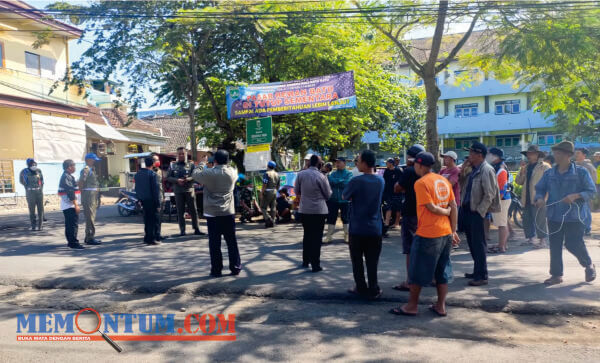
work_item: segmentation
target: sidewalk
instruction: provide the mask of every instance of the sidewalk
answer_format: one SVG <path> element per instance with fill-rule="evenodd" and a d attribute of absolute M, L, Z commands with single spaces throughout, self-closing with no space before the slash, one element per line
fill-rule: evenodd
<path fill-rule="evenodd" d="M 103 240 L 103 244 L 78 251 L 67 248 L 64 239 L 63 220 L 61 212 L 49 212 L 45 230 L 34 234 L 26 229 L 28 222 L 26 214 L 0 216 L 0 285 L 32 286 L 40 288 L 91 289 L 151 293 L 179 292 L 198 295 L 225 294 L 257 296 L 285 299 L 310 299 L 315 300 L 354 299 L 345 292 L 353 283 L 348 247 L 341 239 L 343 234 L 338 230 L 334 244 L 323 246 L 322 253 L 323 272 L 315 274 L 300 268 L 302 227 L 294 224 L 277 226 L 273 229 L 265 230 L 260 223 L 238 226 L 238 241 L 244 269 L 238 277 L 227 276 L 217 279 L 209 278 L 210 261 L 206 236 L 191 236 L 171 238 L 158 246 L 145 246 L 142 242 L 143 227 L 140 216 L 120 217 L 114 206 L 102 206 L 99 211 L 96 236 Z M 507 254 L 489 256 L 490 285 L 483 287 L 468 287 L 463 274 L 472 270 L 472 261 L 464 239 L 460 249 L 452 255 L 455 280 L 450 285 L 448 305 L 494 311 L 549 314 L 553 313 L 600 314 L 600 281 L 590 284 L 584 282 L 584 270 L 568 252 L 564 251 L 565 273 L 563 285 L 545 287 L 542 282 L 548 277 L 549 250 L 534 250 L 520 245 L 523 240 L 522 231 L 518 230 L 519 239 L 511 243 Z M 405 256 L 401 254 L 400 232 L 394 229 L 391 238 L 384 240 L 379 269 L 380 286 L 384 290 L 383 299 L 392 302 L 405 302 L 408 296 L 407 292 L 397 292 L 390 288 L 405 278 Z M 600 240 L 588 239 L 587 244 L 594 261 L 600 267 Z M 177 223 L 163 223 L 164 235 L 178 233 Z M 435 296 L 434 287 L 423 290 L 422 302 Z M 79 239 L 83 239 L 83 224 L 81 224 Z M 226 248 L 223 242 L 225 265 L 227 260 Z M 203 221 L 202 230 L 207 231 Z M 492 240 L 497 239 L 494 231 Z"/>

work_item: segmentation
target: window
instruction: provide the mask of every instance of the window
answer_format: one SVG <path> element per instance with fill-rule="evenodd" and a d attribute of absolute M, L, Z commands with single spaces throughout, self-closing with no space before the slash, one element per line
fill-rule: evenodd
<path fill-rule="evenodd" d="M 512 137 L 497 137 L 496 140 L 496 147 L 510 147 L 519 146 L 520 144 L 520 138 L 516 136 Z"/>
<path fill-rule="evenodd" d="M 48 57 L 41 56 L 40 59 L 40 63 L 41 75 L 42 77 L 53 78 L 55 74 L 56 64 L 56 60 Z"/>
<path fill-rule="evenodd" d="M 467 71 L 465 70 L 455 70 L 454 73 L 455 76 L 458 76 L 464 73 L 465 72 Z"/>
<path fill-rule="evenodd" d="M 471 104 L 460 104 L 455 106 L 455 117 L 472 117 L 477 116 L 478 110 L 478 105 L 477 103 L 473 103 Z"/>
<path fill-rule="evenodd" d="M 457 139 L 459 140 L 455 140 L 455 149 L 459 149 L 468 148 L 475 142 L 480 140 L 477 139 Z"/>
<path fill-rule="evenodd" d="M 28 73 L 36 75 L 41 75 L 40 60 L 40 56 L 36 54 L 25 52 L 25 57 L 26 69 L 27 73 Z"/>
<path fill-rule="evenodd" d="M 507 101 L 497 101 L 495 102 L 495 106 L 496 114 L 516 114 L 520 112 L 520 100 L 511 100 Z"/>
<path fill-rule="evenodd" d="M 553 145 L 562 142 L 562 135 L 538 135 L 538 144 L 541 145 Z"/>
<path fill-rule="evenodd" d="M 5 193 L 15 193 L 14 180 L 14 176 L 13 165 L 11 160 L 0 160 L 0 194 Z"/>

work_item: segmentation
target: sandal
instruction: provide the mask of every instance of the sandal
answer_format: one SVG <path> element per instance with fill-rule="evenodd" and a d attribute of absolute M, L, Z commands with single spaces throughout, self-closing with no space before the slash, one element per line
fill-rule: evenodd
<path fill-rule="evenodd" d="M 403 284 L 401 284 L 394 286 L 393 289 L 399 291 L 410 291 L 410 288 L 407 286 Z"/>
<path fill-rule="evenodd" d="M 404 311 L 401 307 L 399 308 L 393 308 L 389 310 L 389 313 L 396 315 L 409 316 L 413 317 L 417 315 L 416 313 L 411 313 Z"/>
<path fill-rule="evenodd" d="M 430 305 L 428 309 L 439 317 L 446 317 L 447 315 L 447 313 L 442 313 L 437 310 L 433 304 L 431 305 Z"/>
<path fill-rule="evenodd" d="M 499 247 L 497 246 L 493 246 L 487 249 L 489 250 L 487 252 L 491 254 L 499 253 L 500 251 Z"/>

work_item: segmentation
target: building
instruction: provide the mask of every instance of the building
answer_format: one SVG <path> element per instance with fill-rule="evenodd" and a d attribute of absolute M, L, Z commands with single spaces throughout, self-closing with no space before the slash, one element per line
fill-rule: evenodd
<path fill-rule="evenodd" d="M 20 172 L 25 166 L 25 159 L 33 157 L 43 171 L 45 179 L 44 194 L 56 196 L 63 160 L 71 158 L 81 167 L 86 149 L 86 132 L 84 118 L 87 113 L 87 106 L 82 92 L 76 87 L 64 88 L 64 84 L 56 82 L 63 78 L 69 66 L 69 55 L 68 44 L 82 35 L 81 30 L 61 22 L 49 19 L 45 14 L 20 1 L 0 1 L 0 10 L 3 15 L 0 21 L 0 208 L 25 207 L 25 191 L 18 181 Z M 36 48 L 34 44 L 38 39 L 34 33 L 39 30 L 49 30 L 50 36 Z"/>

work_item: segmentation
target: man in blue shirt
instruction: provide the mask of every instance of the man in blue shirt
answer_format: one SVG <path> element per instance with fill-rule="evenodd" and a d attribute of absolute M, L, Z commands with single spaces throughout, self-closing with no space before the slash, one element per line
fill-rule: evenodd
<path fill-rule="evenodd" d="M 335 230 L 335 226 L 338 216 L 338 212 L 340 213 L 344 231 L 344 239 L 348 244 L 348 235 L 349 231 L 348 222 L 348 201 L 342 198 L 342 193 L 352 177 L 352 172 L 346 169 L 346 162 L 345 158 L 341 157 L 336 160 L 336 170 L 329 174 L 328 179 L 332 192 L 332 194 L 327 204 L 328 208 L 328 213 L 327 222 L 328 228 L 325 243 L 328 243 L 332 241 L 332 237 Z"/>
<path fill-rule="evenodd" d="M 551 148 L 557 164 L 551 169 L 547 170 L 536 186 L 535 202 L 538 209 L 546 205 L 547 211 L 548 231 L 550 246 L 550 273 L 551 277 L 544 282 L 548 286 L 562 283 L 563 279 L 562 247 L 564 242 L 566 249 L 573 254 L 585 270 L 585 282 L 592 282 L 596 276 L 595 266 L 592 262 L 584 242 L 584 235 L 586 227 L 585 222 L 587 218 L 592 218 L 588 202 L 594 197 L 595 187 L 591 177 L 586 169 L 571 162 L 571 158 L 574 153 L 574 144 L 568 141 L 564 141 Z"/>
<path fill-rule="evenodd" d="M 385 182 L 381 176 L 374 174 L 373 170 L 375 166 L 375 153 L 370 150 L 364 150 L 359 157 L 357 166 L 362 175 L 352 178 L 344 190 L 342 198 L 350 201 L 349 216 L 349 246 L 352 263 L 355 287 L 348 292 L 372 298 L 377 298 L 381 296 L 381 291 L 378 285 L 377 276 L 377 267 L 382 245 L 382 225 L 381 204 Z M 366 264 L 368 280 L 368 287 L 365 281 L 363 262 L 363 257 Z"/>

